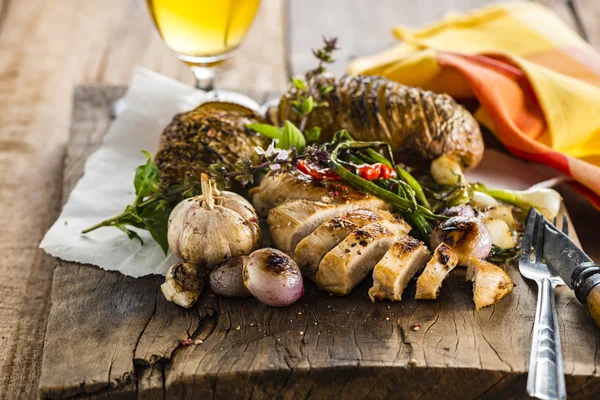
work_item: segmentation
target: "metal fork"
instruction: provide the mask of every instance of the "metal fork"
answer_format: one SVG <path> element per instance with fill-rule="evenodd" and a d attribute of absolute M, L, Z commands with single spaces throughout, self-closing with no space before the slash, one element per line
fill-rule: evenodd
<path fill-rule="evenodd" d="M 535 281 L 538 286 L 537 306 L 533 330 L 531 351 L 527 384 L 527 391 L 530 396 L 542 399 L 566 399 L 566 393 L 561 344 L 555 300 L 555 286 L 565 284 L 560 277 L 555 274 L 543 263 L 544 224 L 547 223 L 543 216 L 533 208 L 529 213 L 522 245 L 522 250 L 519 260 L 519 270 L 524 277 Z M 569 225 L 566 221 L 566 216 L 563 216 L 563 228 Z"/>

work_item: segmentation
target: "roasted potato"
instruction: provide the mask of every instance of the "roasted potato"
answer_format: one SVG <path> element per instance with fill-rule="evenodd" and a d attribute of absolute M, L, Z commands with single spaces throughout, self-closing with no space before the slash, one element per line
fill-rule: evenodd
<path fill-rule="evenodd" d="M 484 145 L 478 124 L 469 112 L 446 94 L 437 94 L 417 88 L 402 85 L 381 77 L 371 76 L 350 76 L 339 79 L 329 76 L 317 75 L 306 78 L 315 102 L 327 102 L 328 106 L 315 108 L 309 116 L 306 127 L 319 126 L 323 129 L 321 136 L 321 140 L 330 140 L 336 131 L 343 128 L 347 129 L 356 140 L 382 140 L 390 143 L 397 161 L 410 165 L 428 167 L 431 161 L 445 154 L 457 160 L 463 169 L 469 169 L 477 165 L 483 156 Z M 273 124 L 280 125 L 287 119 L 298 124 L 301 117 L 292 110 L 292 103 L 298 95 L 298 90 L 292 86 L 282 97 L 277 107 L 269 109 L 267 117 Z M 330 91 L 322 89 L 327 87 L 333 87 Z"/>

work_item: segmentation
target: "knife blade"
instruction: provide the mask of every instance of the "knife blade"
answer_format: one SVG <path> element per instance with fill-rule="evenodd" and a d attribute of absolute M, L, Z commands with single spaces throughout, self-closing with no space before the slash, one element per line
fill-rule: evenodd
<path fill-rule="evenodd" d="M 573 273 L 576 268 L 584 264 L 593 263 L 593 260 L 566 235 L 552 224 L 545 222 L 544 249 L 544 259 L 547 265 L 555 271 L 571 289 L 574 289 Z"/>
<path fill-rule="evenodd" d="M 600 267 L 578 246 L 566 235 L 547 221 L 545 221 L 544 228 L 544 252 L 543 256 L 546 264 L 561 277 L 568 287 L 574 290 L 577 298 L 582 304 L 587 305 L 596 323 L 600 326 Z"/>

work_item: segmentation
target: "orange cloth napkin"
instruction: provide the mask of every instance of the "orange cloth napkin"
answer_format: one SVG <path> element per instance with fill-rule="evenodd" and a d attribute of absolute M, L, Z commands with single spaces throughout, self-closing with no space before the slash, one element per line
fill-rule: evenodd
<path fill-rule="evenodd" d="M 552 12 L 539 4 L 528 2 L 495 5 L 465 14 L 454 14 L 431 26 L 418 30 L 396 27 L 394 33 L 401 43 L 379 54 L 354 60 L 347 66 L 350 74 L 380 75 L 402 83 L 438 92 L 445 92 L 458 99 L 476 98 L 481 104 L 474 117 L 496 134 L 511 153 L 525 159 L 549 165 L 574 179 L 574 186 L 600 208 L 600 55 L 570 29 Z"/>

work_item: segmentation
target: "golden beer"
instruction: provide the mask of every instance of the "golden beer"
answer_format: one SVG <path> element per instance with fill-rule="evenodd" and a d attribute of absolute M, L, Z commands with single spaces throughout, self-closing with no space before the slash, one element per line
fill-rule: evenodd
<path fill-rule="evenodd" d="M 155 24 L 166 45 L 183 61 L 192 66 L 208 66 L 216 64 L 227 58 L 227 54 L 240 45 L 251 25 L 261 0 L 147 0 L 149 9 Z"/>

